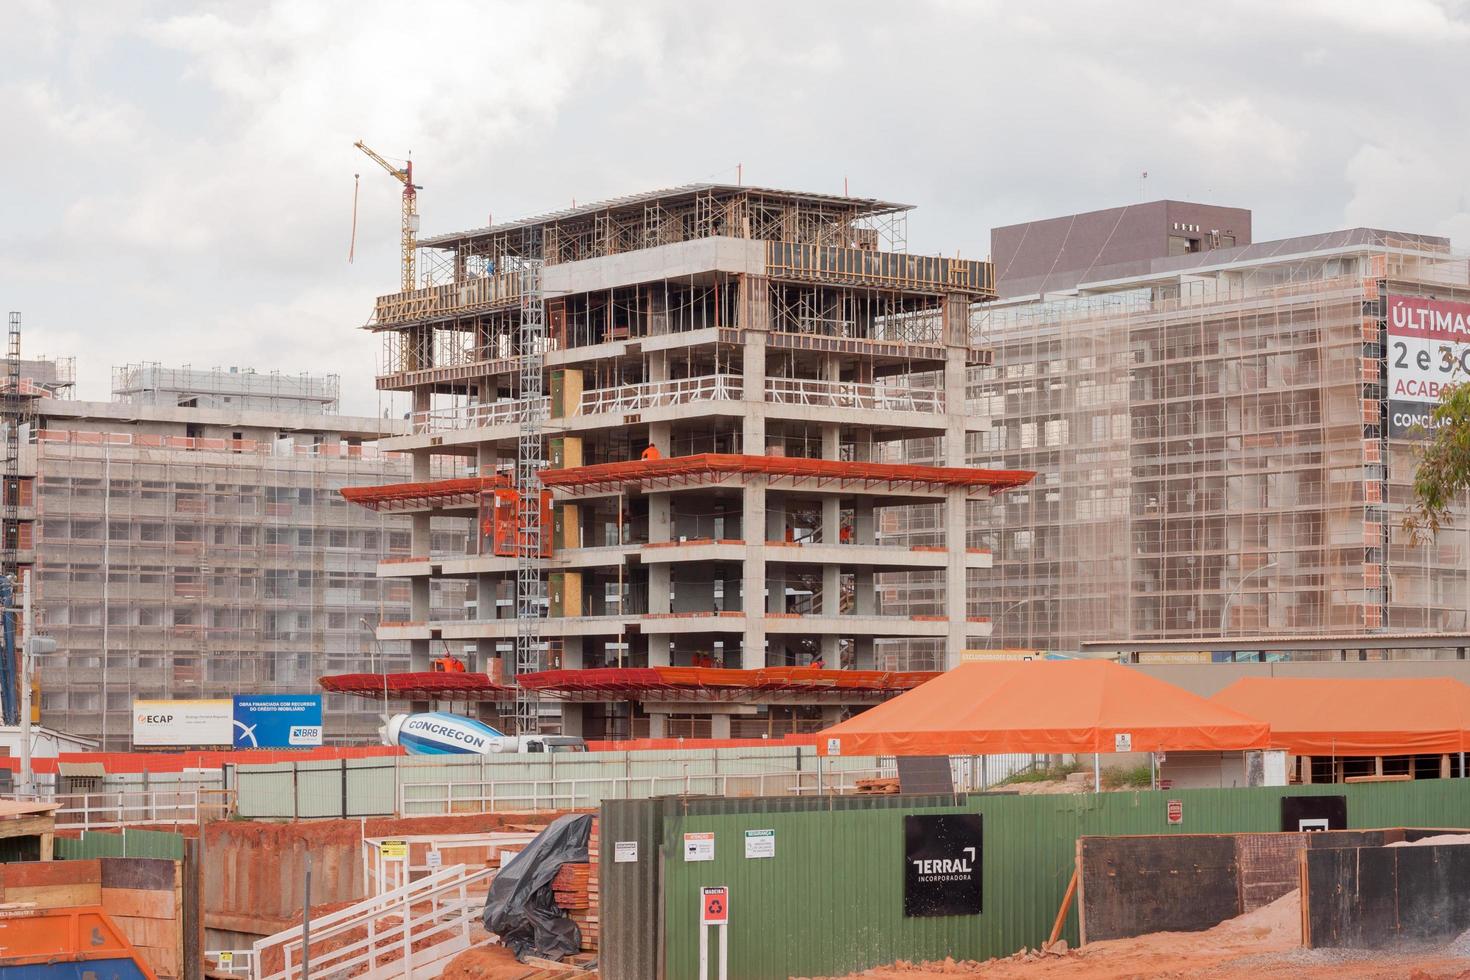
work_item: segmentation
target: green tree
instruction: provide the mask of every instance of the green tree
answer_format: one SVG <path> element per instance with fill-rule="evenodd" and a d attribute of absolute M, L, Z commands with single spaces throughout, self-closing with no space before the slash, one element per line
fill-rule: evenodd
<path fill-rule="evenodd" d="M 1470 383 L 1462 383 L 1448 389 L 1432 412 L 1433 434 L 1424 447 L 1415 475 L 1413 486 L 1415 500 L 1404 520 L 1404 528 L 1418 541 L 1426 540 L 1451 523 L 1450 506 L 1459 494 L 1470 488 Z"/>

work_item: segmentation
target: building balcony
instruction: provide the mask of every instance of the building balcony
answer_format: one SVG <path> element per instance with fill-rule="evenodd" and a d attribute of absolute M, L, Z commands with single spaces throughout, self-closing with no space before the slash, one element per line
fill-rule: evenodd
<path fill-rule="evenodd" d="M 769 405 L 830 411 L 836 409 L 938 416 L 946 411 L 945 393 L 937 389 L 809 379 L 773 378 L 766 381 L 764 401 Z M 572 415 L 557 418 L 564 424 L 578 417 L 612 419 L 620 423 L 626 415 L 701 403 L 740 402 L 744 396 L 742 377 L 731 374 L 717 374 L 655 382 L 647 382 L 584 391 Z M 524 399 L 504 399 L 486 404 L 458 406 L 414 412 L 411 418 L 414 435 L 487 429 L 499 426 L 519 426 L 527 403 Z M 535 417 L 543 422 L 549 418 L 549 399 L 537 399 Z"/>

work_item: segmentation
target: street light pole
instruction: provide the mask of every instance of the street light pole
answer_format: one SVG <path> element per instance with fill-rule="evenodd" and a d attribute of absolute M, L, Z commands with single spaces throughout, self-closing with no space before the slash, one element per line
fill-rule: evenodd
<path fill-rule="evenodd" d="M 1271 562 L 1247 573 L 1227 597 L 1222 607 L 1219 630 L 1221 636 L 1225 636 L 1228 616 L 1233 600 L 1238 596 L 1248 581 L 1254 576 L 1269 569 L 1279 567 L 1279 562 Z"/>

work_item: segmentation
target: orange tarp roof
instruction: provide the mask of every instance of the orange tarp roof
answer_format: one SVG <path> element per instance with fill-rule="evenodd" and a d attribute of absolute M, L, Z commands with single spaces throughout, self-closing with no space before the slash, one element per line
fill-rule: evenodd
<path fill-rule="evenodd" d="M 1270 724 L 1272 746 L 1303 755 L 1370 755 L 1459 752 L 1470 749 L 1470 686 L 1450 678 L 1317 678 L 1273 677 L 1240 679 L 1214 696 L 1212 702 L 1261 719 Z"/>
<path fill-rule="evenodd" d="M 818 753 L 832 754 L 832 739 L 842 755 L 934 755 L 1021 752 L 1046 753 L 1116 751 L 1116 735 L 1130 735 L 1132 751 L 1236 750 L 1268 747 L 1268 725 L 1131 668 L 1108 661 L 967 662 L 902 695 L 819 733 Z"/>

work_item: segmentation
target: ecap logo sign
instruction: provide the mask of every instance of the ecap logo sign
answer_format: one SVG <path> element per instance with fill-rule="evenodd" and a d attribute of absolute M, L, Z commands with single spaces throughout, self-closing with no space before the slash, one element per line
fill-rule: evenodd
<path fill-rule="evenodd" d="M 905 855 L 904 915 L 918 917 L 980 914 L 982 909 L 983 835 L 983 817 L 979 814 L 947 814 L 943 815 L 904 815 Z"/>

